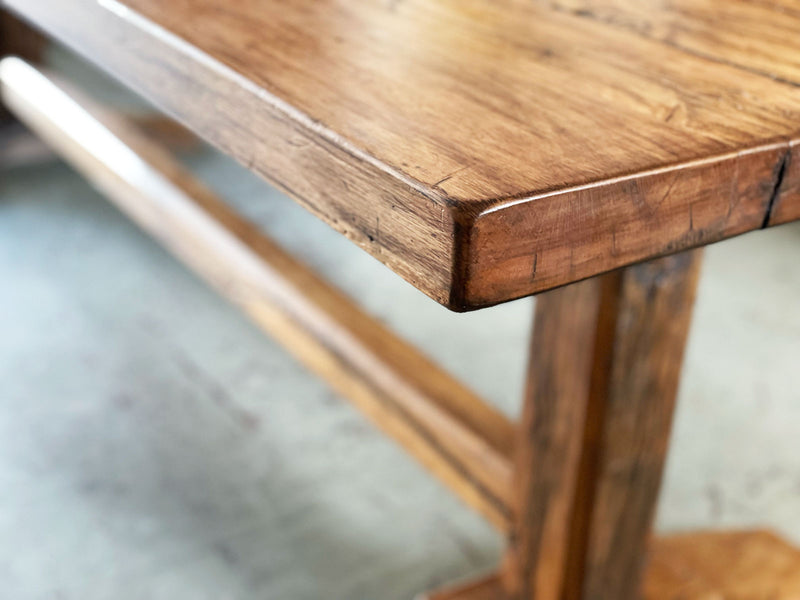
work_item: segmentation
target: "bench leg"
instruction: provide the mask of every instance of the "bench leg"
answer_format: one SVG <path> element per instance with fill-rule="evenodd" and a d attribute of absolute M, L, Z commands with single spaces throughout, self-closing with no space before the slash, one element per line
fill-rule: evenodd
<path fill-rule="evenodd" d="M 580 598 L 624 600 L 636 597 L 665 457 L 685 342 L 688 332 L 700 262 L 699 250 L 651 261 L 545 293 L 537 298 L 525 402 L 519 426 L 511 497 L 512 515 L 508 552 L 499 575 L 463 589 L 432 596 L 437 599 L 499 597 L 517 600 L 576 600 Z"/>

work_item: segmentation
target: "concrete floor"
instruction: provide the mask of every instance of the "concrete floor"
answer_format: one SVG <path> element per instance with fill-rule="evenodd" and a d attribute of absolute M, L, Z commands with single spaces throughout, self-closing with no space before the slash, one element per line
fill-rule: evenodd
<path fill-rule="evenodd" d="M 502 541 L 409 458 L 146 237 L 66 167 L 56 163 L 0 172 L 0 600 L 209 599 L 400 600 L 438 583 L 492 568 L 498 559 Z M 791 225 L 730 240 L 707 251 L 659 517 L 659 530 L 770 525 L 800 544 L 800 229 Z M 189 159 L 199 174 L 239 209 L 358 298 L 368 308 L 512 416 L 517 413 L 532 303 L 528 299 L 465 316 L 448 313 L 268 186 L 221 156 L 205 151 Z"/>

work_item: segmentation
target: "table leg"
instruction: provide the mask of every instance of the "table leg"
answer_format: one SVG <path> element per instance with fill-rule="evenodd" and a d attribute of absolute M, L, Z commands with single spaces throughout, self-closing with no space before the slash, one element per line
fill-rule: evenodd
<path fill-rule="evenodd" d="M 514 497 L 514 521 L 502 579 L 509 596 L 522 599 L 556 600 L 585 598 L 623 600 L 637 595 L 661 479 L 686 338 L 688 333 L 700 261 L 700 251 L 693 251 L 634 266 L 550 292 L 538 297 L 525 403 L 519 432 Z"/>
<path fill-rule="evenodd" d="M 689 327 L 700 262 L 701 251 L 693 251 L 640 264 L 543 294 L 537 298 L 525 400 L 518 436 L 514 468 L 509 549 L 499 575 L 431 597 L 436 600 L 455 599 L 571 600 L 588 599 L 626 600 L 637 595 L 666 452 L 684 348 Z"/>

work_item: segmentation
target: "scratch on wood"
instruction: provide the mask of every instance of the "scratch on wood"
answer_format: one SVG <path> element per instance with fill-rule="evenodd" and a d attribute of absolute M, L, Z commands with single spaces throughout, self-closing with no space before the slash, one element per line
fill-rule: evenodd
<path fill-rule="evenodd" d="M 665 118 L 665 122 L 670 122 L 678 110 L 679 109 L 679 105 L 675 104 Z"/>
<path fill-rule="evenodd" d="M 469 168 L 469 165 L 466 165 L 458 169 L 457 169 L 444 177 L 431 186 L 435 188 L 450 179 L 457 174 Z"/>

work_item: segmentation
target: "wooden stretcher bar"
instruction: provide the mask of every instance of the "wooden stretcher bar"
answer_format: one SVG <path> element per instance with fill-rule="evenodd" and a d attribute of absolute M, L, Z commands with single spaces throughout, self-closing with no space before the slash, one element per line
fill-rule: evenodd
<path fill-rule="evenodd" d="M 166 150 L 154 143 L 123 120 L 63 82 L 57 82 L 18 58 L 0 60 L 0 87 L 4 104 L 133 220 L 249 316 L 255 323 L 372 419 L 469 504 L 502 531 L 508 528 L 511 467 L 510 458 L 514 428 L 510 421 L 357 306 L 345 296 L 239 216 L 187 172 Z"/>

